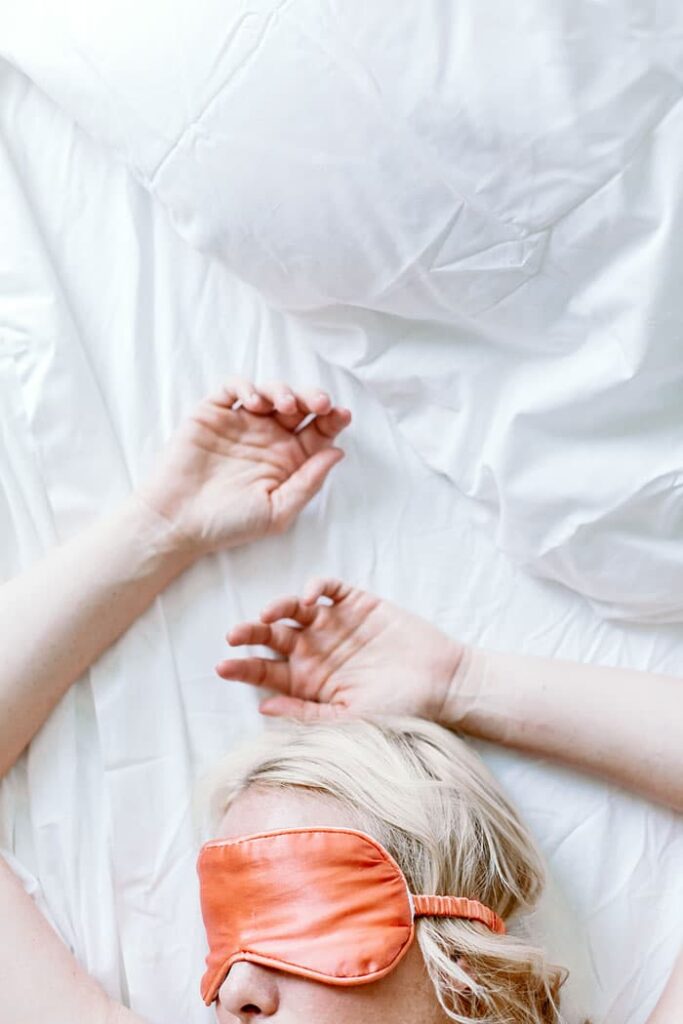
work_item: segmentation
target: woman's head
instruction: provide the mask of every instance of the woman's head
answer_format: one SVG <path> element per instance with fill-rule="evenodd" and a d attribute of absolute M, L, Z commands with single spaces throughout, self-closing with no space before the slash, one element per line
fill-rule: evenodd
<path fill-rule="evenodd" d="M 399 864 L 413 893 L 449 894 L 481 901 L 503 918 L 532 904 L 542 888 L 542 866 L 527 831 L 478 757 L 456 736 L 429 722 L 407 719 L 378 721 L 347 720 L 328 725 L 286 725 L 224 761 L 211 776 L 209 811 L 212 839 L 289 828 L 324 826 L 358 829 L 375 838 Z M 451 1020 L 550 1022 L 558 1019 L 554 1005 L 562 974 L 546 964 L 540 952 L 517 939 L 495 934 L 482 925 L 458 918 L 420 918 L 416 923 L 417 942 L 393 971 L 378 982 L 341 989 L 245 963 L 233 965 L 219 993 L 217 1011 L 221 1022 L 256 1021 L 270 1017 L 287 1024 L 304 1020 L 353 1024 L 381 1018 L 387 1024 L 444 1024 Z"/>

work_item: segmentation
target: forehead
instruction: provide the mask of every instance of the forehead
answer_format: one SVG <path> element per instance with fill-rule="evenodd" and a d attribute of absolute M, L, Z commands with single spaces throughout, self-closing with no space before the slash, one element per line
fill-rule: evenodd
<path fill-rule="evenodd" d="M 278 789 L 262 786 L 251 786 L 234 801 L 220 822 L 216 837 L 220 839 L 290 828 L 328 827 L 359 828 L 361 824 L 359 817 L 333 797 L 301 789 Z"/>

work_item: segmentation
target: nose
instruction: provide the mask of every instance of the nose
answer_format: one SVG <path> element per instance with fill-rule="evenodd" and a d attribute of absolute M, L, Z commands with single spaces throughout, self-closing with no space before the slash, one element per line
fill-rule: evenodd
<path fill-rule="evenodd" d="M 265 1018 L 275 1014 L 279 1006 L 279 995 L 277 977 L 273 971 L 255 964 L 244 962 L 239 962 L 232 966 L 218 993 L 218 1018 L 221 1023 L 235 1020 L 243 1024 L 256 1024 Z M 225 1021 L 226 1011 L 229 1016 Z"/>

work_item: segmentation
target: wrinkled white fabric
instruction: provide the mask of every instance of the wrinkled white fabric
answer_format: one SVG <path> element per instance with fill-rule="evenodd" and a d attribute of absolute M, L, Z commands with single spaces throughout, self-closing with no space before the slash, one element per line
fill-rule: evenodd
<path fill-rule="evenodd" d="M 605 623 L 582 599 L 559 586 L 531 579 L 495 548 L 492 536 L 473 526 L 469 505 L 416 455 L 382 404 L 392 396 L 388 385 L 378 398 L 339 368 L 315 356 L 314 344 L 362 363 L 365 325 L 374 341 L 391 337 L 397 346 L 412 324 L 388 317 L 339 313 L 331 327 L 273 310 L 218 262 L 196 252 L 179 238 L 162 207 L 16 70 L 0 64 L 0 372 L 0 577 L 11 575 L 109 508 L 146 470 L 180 416 L 228 372 L 322 384 L 355 410 L 346 461 L 288 536 L 206 561 L 172 587 L 67 696 L 0 789 L 0 847 L 11 852 L 61 933 L 87 969 L 154 1024 L 196 1024 L 213 1019 L 198 997 L 204 943 L 198 928 L 190 799 L 193 779 L 219 754 L 259 726 L 251 690 L 216 680 L 211 669 L 224 651 L 223 634 L 274 595 L 297 590 L 310 575 L 330 572 L 395 599 L 467 641 L 497 648 L 683 673 L 681 627 Z M 530 927 L 573 972 L 567 995 L 570 1024 L 586 1013 L 607 1024 L 640 1024 L 657 997 L 681 941 L 681 823 L 675 816 L 590 779 L 502 751 L 485 750 L 487 759 L 532 827 L 548 859 L 552 884 L 546 903 Z M 104 82 L 102 62 L 92 72 L 90 101 L 78 88 L 77 64 L 59 79 L 99 116 L 97 81 Z M 439 341 L 434 336 L 412 374 L 439 373 Z M 54 40 L 47 22 L 33 37 L 35 51 L 47 54 Z M 155 6 L 142 5 L 126 27 L 129 39 Z M 109 29 L 113 54 L 125 24 L 114 19 Z M 170 18 L 159 18 L 158 33 L 172 32 Z M 479 352 L 467 349 L 474 376 Z M 144 59 L 156 67 L 153 46 Z M 471 458 L 478 442 L 471 430 Z"/>
<path fill-rule="evenodd" d="M 683 9 L 677 0 L 528 0 L 524 4 L 431 0 L 347 0 L 242 0 L 228 6 L 215 0 L 87 0 L 28 0 L 0 11 L 0 49 L 93 136 L 113 147 L 168 210 L 177 230 L 283 308 L 307 313 L 317 324 L 354 326 L 354 346 L 335 333 L 320 336 L 323 357 L 348 368 L 376 392 L 418 454 L 475 502 L 502 550 L 521 566 L 574 588 L 608 616 L 667 621 L 683 615 L 682 479 L 683 377 L 680 276 L 683 253 Z M 403 317 L 397 324 L 366 309 Z"/>

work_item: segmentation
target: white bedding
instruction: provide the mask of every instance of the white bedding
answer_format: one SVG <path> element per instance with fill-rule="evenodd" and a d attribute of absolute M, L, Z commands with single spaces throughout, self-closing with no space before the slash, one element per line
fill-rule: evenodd
<path fill-rule="evenodd" d="M 182 413 L 228 372 L 322 383 L 356 411 L 346 462 L 289 536 L 207 561 L 171 588 L 67 697 L 0 790 L 0 845 L 13 855 L 54 923 L 89 971 L 154 1024 L 187 1024 L 212 1019 L 197 996 L 203 949 L 197 918 L 190 799 L 192 781 L 206 764 L 244 733 L 260 728 L 251 691 L 215 680 L 212 672 L 227 626 L 253 612 L 272 594 L 297 588 L 311 572 L 332 572 L 392 597 L 467 640 L 500 648 L 683 673 L 682 626 L 608 622 L 567 588 L 530 578 L 496 547 L 506 512 L 520 497 L 514 479 L 481 457 L 480 437 L 465 418 L 455 435 L 468 441 L 465 464 L 499 497 L 498 532 L 475 523 L 471 505 L 446 477 L 430 470 L 409 444 L 437 464 L 426 442 L 448 440 L 438 410 L 448 404 L 438 390 L 455 344 L 465 369 L 463 408 L 475 401 L 479 379 L 509 381 L 524 344 L 519 325 L 506 336 L 501 322 L 487 348 L 477 349 L 458 323 L 437 327 L 374 312 L 335 308 L 303 317 L 272 310 L 252 287 L 178 237 L 161 205 L 13 66 L 0 66 L 0 402 L 0 571 L 9 576 L 107 509 L 137 481 Z M 595 781 L 519 756 L 486 750 L 487 759 L 524 812 L 548 858 L 553 883 L 545 907 L 531 926 L 574 971 L 567 993 L 570 1022 L 582 1011 L 607 1024 L 640 1024 L 656 998 L 683 937 L 681 875 L 683 832 L 675 816 Z M 636 516 L 630 531 L 596 533 L 596 566 L 575 582 L 623 580 L 621 556 L 632 545 L 647 588 L 657 581 L 651 554 L 682 557 L 680 535 L 656 538 Z M 566 492 L 570 447 L 556 406 L 547 410 L 558 458 L 528 485 L 538 497 L 532 531 L 553 531 L 584 509 L 578 494 Z M 650 480 L 656 441 L 662 458 L 677 459 L 677 423 L 663 416 L 649 431 L 635 399 L 618 452 L 606 465 L 619 476 L 621 455 Z M 528 462 L 518 410 L 508 425 L 487 384 L 480 397 L 521 470 Z M 536 359 L 512 387 L 541 407 L 552 368 Z M 648 596 L 645 588 L 618 596 L 617 610 L 663 616 L 663 587 Z M 591 282 L 618 321 L 633 293 L 618 297 L 603 275 Z M 447 398 L 460 408 L 457 381 L 446 374 Z M 674 364 L 654 361 L 660 374 L 673 382 Z M 665 320 L 663 308 L 648 306 L 657 330 Z M 671 344 L 679 303 L 667 308 Z M 658 249 L 648 280 L 667 266 Z M 680 609 L 675 573 L 665 584 Z M 585 380 L 594 364 L 588 359 L 571 387 Z M 653 169 L 668 181 L 671 170 L 664 161 Z M 548 350 L 568 338 L 546 336 Z M 596 437 L 602 476 L 610 478 Z"/>
<path fill-rule="evenodd" d="M 179 232 L 282 308 L 307 313 L 313 324 L 354 326 L 353 347 L 333 333 L 319 339 L 325 357 L 351 369 L 383 401 L 414 448 L 476 504 L 502 551 L 529 570 L 574 588 L 606 615 L 659 622 L 683 619 L 683 360 L 681 356 L 680 269 L 683 258 L 683 10 L 677 0 L 525 0 L 524 4 L 474 0 L 235 0 L 227 9 L 222 0 L 23 0 L 0 9 L 0 49 L 94 137 L 110 146 L 165 207 Z"/>

